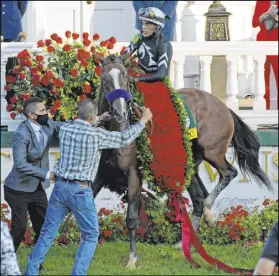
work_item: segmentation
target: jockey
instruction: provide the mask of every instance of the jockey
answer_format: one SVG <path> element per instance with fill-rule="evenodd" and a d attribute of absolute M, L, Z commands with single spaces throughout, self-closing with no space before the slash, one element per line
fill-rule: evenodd
<path fill-rule="evenodd" d="M 165 25 L 165 19 L 169 17 L 163 13 L 160 9 L 153 7 L 149 7 L 140 9 L 138 13 L 139 18 L 142 22 L 142 33 L 135 35 L 127 48 L 124 53 L 129 53 L 131 56 L 136 50 L 137 52 L 139 65 L 147 75 L 134 78 L 135 81 L 149 82 L 162 81 L 165 76 L 168 76 L 170 64 L 172 56 L 172 46 L 167 38 L 163 36 L 161 32 Z"/>

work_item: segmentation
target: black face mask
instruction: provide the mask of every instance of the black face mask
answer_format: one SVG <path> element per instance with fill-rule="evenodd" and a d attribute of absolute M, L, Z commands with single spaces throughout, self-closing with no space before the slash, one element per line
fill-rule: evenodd
<path fill-rule="evenodd" d="M 34 120 L 41 125 L 47 125 L 48 120 L 49 118 L 48 114 L 40 115 L 34 113 L 37 117 L 38 118 Z"/>

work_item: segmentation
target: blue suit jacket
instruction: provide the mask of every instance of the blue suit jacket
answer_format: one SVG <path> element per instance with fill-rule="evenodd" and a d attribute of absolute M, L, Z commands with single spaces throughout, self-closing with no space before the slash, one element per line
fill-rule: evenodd
<path fill-rule="evenodd" d="M 174 27 L 176 22 L 176 12 L 177 2 L 179 1 L 131 1 L 133 2 L 133 6 L 136 13 L 136 28 L 141 31 L 141 22 L 138 18 L 138 12 L 140 8 L 154 7 L 158 8 L 163 12 L 170 17 L 170 19 L 166 19 L 165 29 L 169 26 Z"/>
<path fill-rule="evenodd" d="M 1 34 L 5 40 L 6 39 L 7 39 L 15 41 L 18 40 L 19 33 L 22 32 L 22 28 L 21 19 L 25 12 L 27 8 L 28 1 L 1 1 Z"/>

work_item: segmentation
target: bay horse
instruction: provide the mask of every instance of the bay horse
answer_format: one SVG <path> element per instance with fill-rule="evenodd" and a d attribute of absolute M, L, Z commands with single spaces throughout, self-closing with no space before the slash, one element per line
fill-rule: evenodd
<path fill-rule="evenodd" d="M 238 174 L 237 169 L 227 161 L 225 154 L 231 142 L 241 171 L 255 178 L 258 183 L 268 188 L 272 187 L 268 178 L 260 167 L 258 160 L 260 144 L 257 136 L 240 118 L 221 101 L 211 94 L 201 90 L 184 88 L 178 91 L 184 101 L 190 108 L 197 126 L 198 137 L 192 141 L 193 162 L 196 168 L 188 190 L 193 203 L 192 223 L 196 229 L 203 214 L 206 221 L 211 225 L 214 221 L 214 216 L 211 210 L 217 197 Z M 130 253 L 127 267 L 134 268 L 138 257 L 136 247 L 136 227 L 140 203 L 140 195 L 142 184 L 142 177 L 139 171 L 136 156 L 136 145 L 134 141 L 130 146 L 117 150 L 103 150 L 102 156 L 96 180 L 92 186 L 94 198 L 104 186 L 113 191 L 128 189 L 128 208 L 126 222 L 129 231 L 130 245 Z M 128 95 L 130 79 L 128 75 L 127 70 L 123 64 L 124 56 L 109 55 L 105 58 L 97 56 L 102 62 L 102 70 L 99 101 L 99 114 L 109 111 L 112 117 L 110 121 L 105 124 L 105 128 L 112 131 L 124 131 L 131 123 L 132 95 Z M 204 159 L 218 171 L 220 177 L 218 183 L 211 193 L 208 192 L 198 174 L 198 167 Z M 111 93 L 117 90 L 127 91 L 122 96 L 109 100 Z"/>

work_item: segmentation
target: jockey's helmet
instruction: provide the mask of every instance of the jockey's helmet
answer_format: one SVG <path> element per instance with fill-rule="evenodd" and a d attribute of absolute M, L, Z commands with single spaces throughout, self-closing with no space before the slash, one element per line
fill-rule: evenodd
<path fill-rule="evenodd" d="M 164 28 L 165 24 L 165 20 L 167 17 L 167 15 L 165 14 L 159 9 L 155 7 L 148 7 L 146 8 L 141 8 L 138 12 L 139 19 L 143 21 L 147 21 L 155 24 L 161 26 L 159 27 Z"/>

